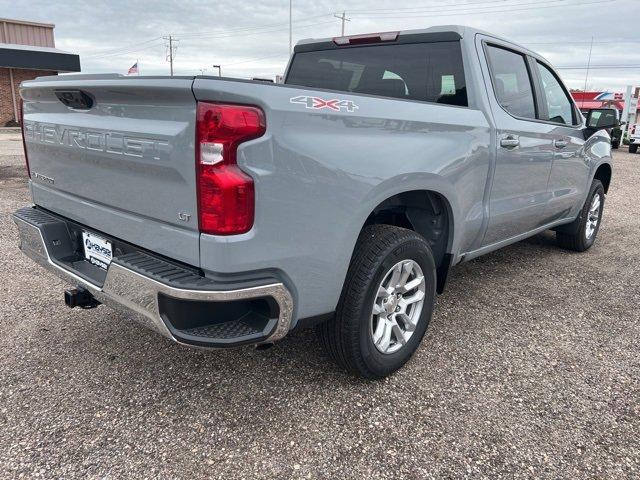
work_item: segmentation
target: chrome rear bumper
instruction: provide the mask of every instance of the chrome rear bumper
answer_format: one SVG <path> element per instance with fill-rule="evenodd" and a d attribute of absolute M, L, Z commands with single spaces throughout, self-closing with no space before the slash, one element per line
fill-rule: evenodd
<path fill-rule="evenodd" d="M 252 343 L 274 342 L 284 337 L 288 332 L 291 324 L 293 309 L 293 298 L 284 283 L 278 282 L 238 289 L 201 289 L 179 288 L 130 268 L 116 256 L 109 267 L 103 284 L 99 285 L 70 270 L 50 253 L 54 243 L 43 234 L 44 229 L 53 222 L 65 222 L 61 218 L 33 208 L 19 210 L 12 215 L 18 228 L 21 250 L 34 261 L 71 284 L 78 285 L 88 290 L 98 301 L 124 313 L 136 321 L 179 343 L 209 347 L 221 347 Z M 251 331 L 244 328 L 236 329 L 227 322 L 220 322 L 213 326 L 225 328 L 210 328 L 207 332 L 225 331 L 222 338 L 207 336 L 200 327 L 197 334 L 191 335 L 191 331 L 182 331 L 174 327 L 166 314 L 161 311 L 160 297 L 171 301 L 210 302 L 212 309 L 221 302 L 234 302 L 256 299 L 270 299 L 277 304 L 277 317 L 266 320 L 261 331 Z M 238 337 L 232 334 L 239 331 Z"/>

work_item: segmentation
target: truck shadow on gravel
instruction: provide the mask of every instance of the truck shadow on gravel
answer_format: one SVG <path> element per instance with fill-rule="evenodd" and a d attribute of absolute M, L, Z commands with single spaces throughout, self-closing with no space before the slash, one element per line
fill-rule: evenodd
<path fill-rule="evenodd" d="M 117 314 L 100 307 L 110 319 L 108 330 L 117 329 L 121 338 L 116 342 L 111 333 L 98 330 L 92 342 L 97 341 L 99 350 L 107 350 L 111 352 L 103 357 L 119 364 L 124 363 L 128 376 L 145 376 L 145 371 L 158 369 L 171 371 L 173 376 L 194 379 L 204 376 L 211 385 L 223 385 L 227 388 L 245 388 L 253 383 L 255 388 L 264 388 L 264 378 L 279 378 L 278 382 L 290 382 L 311 387 L 328 382 L 335 385 L 348 385 L 368 383 L 346 373 L 329 361 L 318 342 L 313 329 L 294 331 L 270 349 L 258 351 L 252 347 L 207 351 L 189 348 L 175 344 Z M 433 336 L 439 335 L 438 330 L 444 329 L 447 335 L 457 335 L 450 330 L 458 327 L 442 323 L 440 312 L 453 302 L 462 308 L 474 306 L 474 288 L 490 279 L 496 282 L 496 288 L 505 287 L 517 281 L 518 272 L 514 271 L 513 265 L 518 265 L 518 269 L 536 269 L 549 262 L 549 258 L 563 252 L 556 247 L 553 233 L 547 232 L 454 268 L 444 295 L 440 296 L 437 303 L 442 304 L 436 313 L 421 349 L 428 348 Z M 415 360 L 395 375 L 411 374 L 411 369 L 418 366 Z M 172 380 L 166 377 L 152 379 L 158 388 L 168 387 L 162 379 Z"/>
<path fill-rule="evenodd" d="M 20 179 L 21 183 L 27 180 L 27 176 L 26 174 L 25 167 L 21 165 L 0 165 L 0 181 L 6 181 Z"/>

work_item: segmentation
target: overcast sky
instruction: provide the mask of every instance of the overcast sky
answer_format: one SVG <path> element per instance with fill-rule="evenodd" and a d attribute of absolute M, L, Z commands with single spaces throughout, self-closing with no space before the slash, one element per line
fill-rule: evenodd
<path fill-rule="evenodd" d="M 225 76 L 271 76 L 284 71 L 288 57 L 289 0 L 139 1 L 113 0 L 0 0 L 0 16 L 54 23 L 57 48 L 80 54 L 83 73 L 124 72 L 137 60 L 142 75 L 169 74 L 164 36 L 171 34 L 178 40 L 174 68 L 176 74 L 193 75 L 206 68 L 206 74 L 218 74 L 211 66 L 219 63 Z M 453 0 L 449 1 L 377 0 L 293 0 L 293 42 L 303 38 L 337 36 L 340 32 L 340 20 L 332 16 L 344 10 L 351 19 L 346 25 L 346 34 L 421 28 L 446 24 L 463 24 L 483 29 L 518 42 L 543 55 L 557 67 L 577 67 L 560 69 L 561 76 L 571 88 L 584 88 L 587 62 L 592 35 L 594 42 L 587 85 L 589 89 L 622 91 L 627 84 L 640 85 L 640 0 Z"/>

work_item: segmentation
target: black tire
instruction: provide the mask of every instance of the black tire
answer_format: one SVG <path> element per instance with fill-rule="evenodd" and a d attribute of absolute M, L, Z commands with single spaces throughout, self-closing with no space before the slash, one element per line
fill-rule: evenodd
<path fill-rule="evenodd" d="M 581 211 L 577 218 L 572 224 L 560 229 L 556 233 L 557 243 L 563 248 L 579 252 L 583 252 L 587 250 L 592 246 L 596 239 L 601 223 L 604 205 L 605 195 L 603 186 L 600 180 L 594 179 L 591 186 L 589 193 Z M 596 227 L 592 235 L 588 237 L 586 231 L 587 222 L 589 218 L 589 210 L 596 195 L 600 195 L 600 208 L 598 214 Z"/>
<path fill-rule="evenodd" d="M 614 149 L 618 149 L 620 145 L 620 142 L 619 141 L 615 141 L 611 143 L 612 148 Z"/>
<path fill-rule="evenodd" d="M 335 315 L 332 319 L 318 326 L 317 331 L 320 341 L 331 359 L 350 372 L 366 378 L 380 378 L 390 374 L 404 365 L 416 350 L 424 334 L 431 319 L 435 297 L 436 279 L 435 263 L 429 245 L 423 237 L 410 230 L 387 225 L 373 225 L 365 228 L 358 239 Z M 402 260 L 413 260 L 421 267 L 425 282 L 425 294 L 423 306 L 414 331 L 407 343 L 394 353 L 382 353 L 375 347 L 371 333 L 371 320 L 373 304 L 377 294 L 379 286 L 389 269 Z"/>
<path fill-rule="evenodd" d="M 629 146 L 629 152 L 632 153 L 636 153 L 638 148 L 638 145 L 636 144 Z"/>

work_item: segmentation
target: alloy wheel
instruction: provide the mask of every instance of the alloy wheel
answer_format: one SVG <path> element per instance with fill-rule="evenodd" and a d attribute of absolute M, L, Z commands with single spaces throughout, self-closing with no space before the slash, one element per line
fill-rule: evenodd
<path fill-rule="evenodd" d="M 372 312 L 370 329 L 373 342 L 378 351 L 384 354 L 391 354 L 396 352 L 406 345 L 416 329 L 423 307 L 425 295 L 425 279 L 421 267 L 413 260 L 402 260 L 394 265 L 384 276 L 378 288 L 374 302 Z"/>

